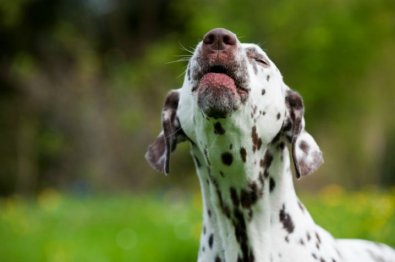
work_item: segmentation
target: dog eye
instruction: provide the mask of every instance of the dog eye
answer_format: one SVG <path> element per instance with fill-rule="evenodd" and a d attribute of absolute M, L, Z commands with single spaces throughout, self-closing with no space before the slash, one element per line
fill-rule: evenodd
<path fill-rule="evenodd" d="M 256 62 L 259 62 L 257 63 L 264 65 L 262 66 L 268 67 L 269 65 L 268 61 L 265 60 L 261 58 L 254 58 Z"/>
<path fill-rule="evenodd" d="M 269 67 L 270 65 L 269 61 L 268 61 L 264 55 L 259 53 L 255 48 L 248 48 L 246 51 L 246 52 L 248 59 L 256 61 L 258 63 L 264 67 Z"/>

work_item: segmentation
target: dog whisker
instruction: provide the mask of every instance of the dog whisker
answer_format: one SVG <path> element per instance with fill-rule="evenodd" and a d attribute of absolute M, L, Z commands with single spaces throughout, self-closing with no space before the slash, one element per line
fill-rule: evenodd
<path fill-rule="evenodd" d="M 179 59 L 167 62 L 166 64 L 170 64 L 184 62 L 188 62 L 189 60 L 190 59 L 182 58 L 180 59 Z"/>
<path fill-rule="evenodd" d="M 191 54 L 192 56 L 194 52 L 194 48 L 190 49 L 186 48 L 183 44 L 182 46 L 182 43 L 177 43 L 180 45 L 181 49 Z"/>
<path fill-rule="evenodd" d="M 184 76 L 185 74 L 185 72 L 183 72 L 179 74 L 176 78 L 177 79 L 178 79 Z"/>

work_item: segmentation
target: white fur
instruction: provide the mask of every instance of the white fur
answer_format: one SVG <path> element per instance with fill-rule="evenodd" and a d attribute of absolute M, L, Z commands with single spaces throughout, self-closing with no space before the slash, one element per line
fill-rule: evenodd
<path fill-rule="evenodd" d="M 283 81 L 282 76 L 276 66 L 258 46 L 251 44 L 238 44 L 237 59 L 248 59 L 245 52 L 246 48 L 254 48 L 268 59 L 270 67 L 258 67 L 258 74 L 254 73 L 252 63 L 247 62 L 249 96 L 246 102 L 230 116 L 224 119 L 207 119 L 198 107 L 196 94 L 192 93 L 192 87 L 198 83 L 185 77 L 182 88 L 178 90 L 180 97 L 177 113 L 182 129 L 192 142 L 191 152 L 195 159 L 203 198 L 203 220 L 204 232 L 202 232 L 198 261 L 204 262 L 213 261 L 224 261 L 233 262 L 243 258 L 246 261 L 252 261 L 251 257 L 243 256 L 243 250 L 235 230 L 238 210 L 244 220 L 249 251 L 253 254 L 253 261 L 266 262 L 272 261 L 297 262 L 314 262 L 318 261 L 335 262 L 352 262 L 395 261 L 395 252 L 388 247 L 357 240 L 335 240 L 328 232 L 316 225 L 306 209 L 298 201 L 293 185 L 290 156 L 287 146 L 279 148 L 279 143 L 287 144 L 285 137 L 275 144 L 270 143 L 280 131 L 285 120 L 289 115 L 284 99 L 288 88 Z M 303 123 L 303 129 L 296 141 L 295 158 L 305 158 L 310 162 L 315 161 L 298 147 L 302 140 L 309 145 L 311 150 L 320 152 L 312 136 L 305 132 Z M 254 183 L 258 186 L 262 196 L 247 209 L 241 204 L 243 190 L 248 193 Z M 263 184 L 259 184 L 260 175 L 265 169 L 261 164 L 267 153 L 273 157 L 267 171 L 270 176 L 266 177 Z M 199 65 L 196 61 L 202 47 L 199 43 L 188 65 L 190 71 L 199 70 Z M 261 140 L 261 147 L 255 150 L 251 132 L 255 126 L 257 135 Z M 221 156 L 225 151 L 233 156 L 231 165 L 224 165 Z M 226 132 L 223 136 L 215 134 L 213 125 L 218 122 Z M 235 200 L 232 200 L 231 189 L 237 192 L 239 205 L 235 207 Z M 246 162 L 242 162 L 241 147 L 246 150 Z M 276 184 L 270 192 L 271 179 Z M 227 216 L 225 206 L 230 210 Z M 292 222 L 286 226 L 284 221 Z M 258 112 L 251 118 L 253 111 Z M 244 198 L 244 205 L 249 202 Z M 381 256 L 381 260 L 374 255 Z M 264 88 L 265 94 L 261 95 Z"/>

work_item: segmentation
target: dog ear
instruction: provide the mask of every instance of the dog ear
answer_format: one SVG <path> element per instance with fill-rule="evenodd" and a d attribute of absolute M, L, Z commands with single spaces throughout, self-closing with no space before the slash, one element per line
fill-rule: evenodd
<path fill-rule="evenodd" d="M 322 152 L 314 139 L 310 134 L 305 131 L 304 108 L 302 97 L 296 92 L 288 88 L 286 96 L 286 104 L 288 112 L 288 118 L 285 125 L 286 134 L 292 145 L 292 156 L 295 169 L 295 175 L 298 179 L 302 176 L 309 175 L 319 168 L 324 161 L 323 160 Z"/>
<path fill-rule="evenodd" d="M 157 138 L 148 147 L 145 157 L 151 167 L 158 171 L 167 175 L 169 173 L 169 169 L 170 153 L 175 150 L 177 143 L 184 141 L 186 137 L 180 125 L 177 115 L 176 115 L 178 106 L 179 98 L 179 93 L 177 90 L 173 90 L 168 93 L 165 100 L 162 112 L 162 130 Z"/>

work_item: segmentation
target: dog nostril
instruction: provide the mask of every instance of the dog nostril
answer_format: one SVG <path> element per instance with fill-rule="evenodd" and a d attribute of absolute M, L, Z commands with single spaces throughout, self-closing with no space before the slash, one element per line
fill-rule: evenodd
<path fill-rule="evenodd" d="M 236 43 L 236 39 L 233 35 L 227 34 L 223 36 L 223 42 L 227 45 L 235 45 Z"/>
<path fill-rule="evenodd" d="M 222 50 L 230 46 L 232 46 L 236 45 L 237 41 L 236 35 L 232 33 L 232 32 L 225 29 L 219 28 L 217 28 L 210 31 L 205 35 L 203 39 L 203 43 L 205 48 L 209 48 L 215 50 Z"/>
<path fill-rule="evenodd" d="M 210 33 L 209 33 L 204 37 L 203 42 L 204 44 L 209 45 L 214 43 L 216 38 L 214 34 Z"/>

